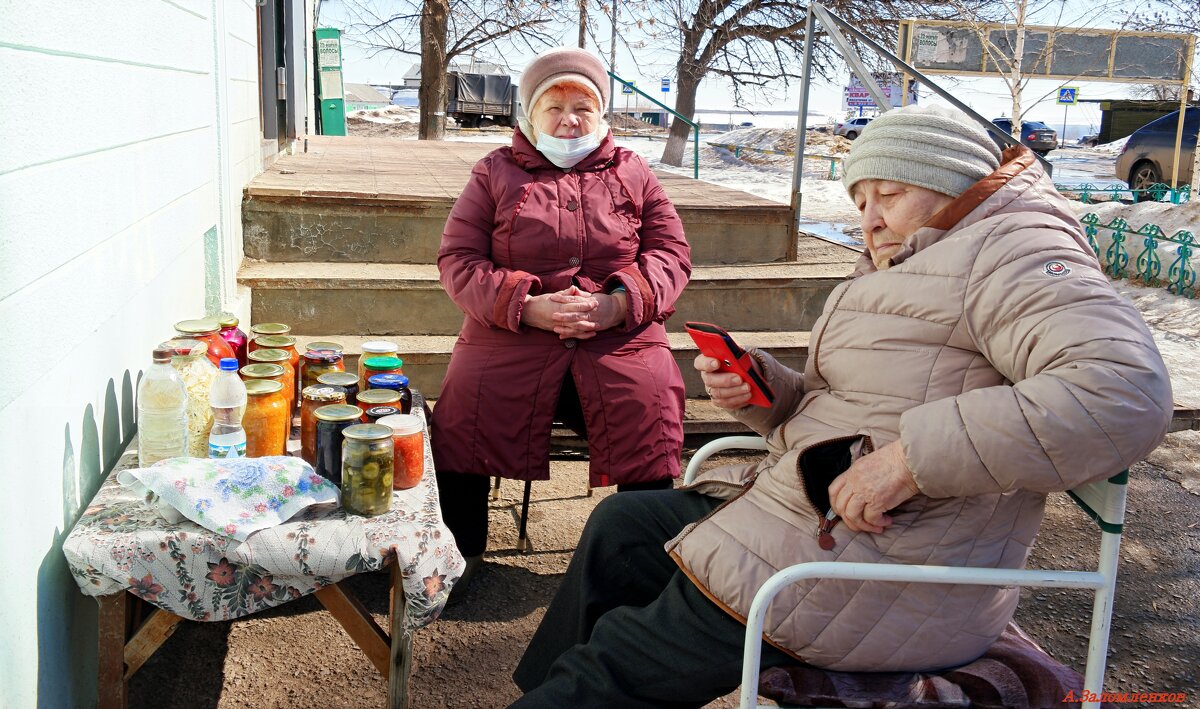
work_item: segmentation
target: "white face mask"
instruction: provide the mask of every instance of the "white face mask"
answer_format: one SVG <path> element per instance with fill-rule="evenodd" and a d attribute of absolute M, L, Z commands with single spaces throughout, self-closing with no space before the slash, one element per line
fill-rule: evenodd
<path fill-rule="evenodd" d="M 589 134 L 574 139 L 557 138 L 539 131 L 536 147 L 548 160 L 557 166 L 564 169 L 573 167 L 599 146 L 600 142 L 600 131 L 596 130 Z"/>

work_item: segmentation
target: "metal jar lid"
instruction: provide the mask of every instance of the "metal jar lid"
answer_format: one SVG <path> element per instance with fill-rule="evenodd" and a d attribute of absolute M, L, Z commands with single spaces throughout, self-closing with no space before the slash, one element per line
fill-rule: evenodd
<path fill-rule="evenodd" d="M 283 385 L 281 382 L 265 379 L 253 379 L 244 383 L 248 396 L 266 395 L 282 391 Z"/>
<path fill-rule="evenodd" d="M 305 345 L 306 352 L 307 351 L 332 350 L 338 353 L 344 353 L 344 346 L 340 343 L 329 341 L 313 341 Z"/>
<path fill-rule="evenodd" d="M 282 323 L 260 323 L 251 327 L 251 332 L 260 335 L 285 335 L 291 332 L 290 326 Z"/>
<path fill-rule="evenodd" d="M 261 348 L 247 354 L 248 359 L 258 362 L 264 362 L 268 363 L 289 361 L 291 356 L 284 350 L 272 348 Z"/>
<path fill-rule="evenodd" d="M 168 340 L 160 344 L 159 347 L 169 350 L 173 357 L 190 357 L 207 355 L 208 346 L 206 342 L 190 338 L 179 337 Z"/>
<path fill-rule="evenodd" d="M 358 379 L 357 374 L 346 372 L 328 372 L 318 376 L 317 381 L 320 385 L 347 387 L 357 385 Z"/>
<path fill-rule="evenodd" d="M 244 366 L 240 369 L 240 373 L 244 378 L 259 379 L 271 379 L 281 377 L 286 373 L 282 365 L 266 363 L 257 363 Z"/>
<path fill-rule="evenodd" d="M 342 355 L 339 351 L 327 349 L 309 350 L 303 354 L 303 359 L 310 363 L 336 363 L 342 359 Z"/>
<path fill-rule="evenodd" d="M 350 439 L 366 441 L 387 440 L 392 437 L 392 430 L 390 427 L 377 424 L 357 424 L 348 427 L 343 430 L 343 434 L 346 439 Z"/>
<path fill-rule="evenodd" d="M 175 323 L 174 327 L 176 331 L 188 335 L 200 335 L 216 333 L 220 330 L 220 325 L 217 320 L 208 318 L 199 319 L 185 320 Z"/>
<path fill-rule="evenodd" d="M 363 406 L 389 405 L 401 401 L 401 396 L 398 391 L 387 389 L 370 389 L 363 392 L 359 392 L 357 399 Z"/>
<path fill-rule="evenodd" d="M 257 337 L 252 341 L 260 348 L 271 348 L 280 349 L 294 346 L 296 342 L 296 338 L 289 335 L 266 335 Z"/>
<path fill-rule="evenodd" d="M 235 315 L 229 314 L 221 314 L 215 318 L 221 328 L 236 327 L 239 325 L 240 321 Z"/>
<path fill-rule="evenodd" d="M 327 401 L 344 401 L 345 397 L 344 392 L 329 386 L 311 385 L 301 391 L 301 398 L 316 402 Z"/>
<path fill-rule="evenodd" d="M 343 422 L 361 419 L 363 412 L 359 407 L 351 405 L 339 404 L 321 406 L 314 411 L 315 418 L 322 421 L 331 422 Z"/>

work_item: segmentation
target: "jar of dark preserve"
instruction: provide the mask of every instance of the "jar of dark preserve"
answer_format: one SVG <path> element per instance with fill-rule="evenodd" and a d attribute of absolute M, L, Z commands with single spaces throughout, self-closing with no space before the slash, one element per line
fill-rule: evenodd
<path fill-rule="evenodd" d="M 320 375 L 317 379 L 317 386 L 327 386 L 344 391 L 346 398 L 346 403 L 351 405 L 356 404 L 358 391 L 358 379 L 357 375 L 351 372 L 330 372 Z"/>
<path fill-rule="evenodd" d="M 363 423 L 374 423 L 387 416 L 396 415 L 400 413 L 399 409 L 394 406 L 383 405 L 385 406 L 374 406 L 364 410 Z"/>
<path fill-rule="evenodd" d="M 384 389 L 396 391 L 401 395 L 401 412 L 407 414 L 411 412 L 412 404 L 412 396 L 409 386 L 409 380 L 407 376 L 394 374 L 377 374 L 369 378 L 370 389 Z"/>
<path fill-rule="evenodd" d="M 361 423 L 362 411 L 357 406 L 343 405 L 330 405 L 317 408 L 313 414 L 316 420 L 315 443 L 315 469 L 317 473 L 331 482 L 340 486 L 341 480 L 343 431 L 350 426 Z"/>
<path fill-rule="evenodd" d="M 223 314 L 217 318 L 220 327 L 219 334 L 233 349 L 240 367 L 247 365 L 248 346 L 249 342 L 246 333 L 239 328 L 239 321 L 236 316 L 229 314 Z"/>

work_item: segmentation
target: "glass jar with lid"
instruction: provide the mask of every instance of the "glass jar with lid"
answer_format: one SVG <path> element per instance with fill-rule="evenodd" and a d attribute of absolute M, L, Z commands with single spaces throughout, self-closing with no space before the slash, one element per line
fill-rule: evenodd
<path fill-rule="evenodd" d="M 365 410 L 375 407 L 382 406 L 389 406 L 394 407 L 399 411 L 402 407 L 401 396 L 399 392 L 388 389 L 367 389 L 369 390 L 359 392 L 357 401 L 359 406 Z"/>
<path fill-rule="evenodd" d="M 318 407 L 314 412 L 316 423 L 315 450 L 316 461 L 314 466 L 317 473 L 336 485 L 341 485 L 343 429 L 360 423 L 362 410 L 356 406 L 338 404 Z"/>
<path fill-rule="evenodd" d="M 296 389 L 295 382 L 295 372 L 291 363 L 289 353 L 284 350 L 271 348 L 263 348 L 250 353 L 247 356 L 250 364 L 262 363 L 280 365 L 285 371 L 282 379 L 284 395 L 287 399 L 291 410 L 295 410 Z"/>
<path fill-rule="evenodd" d="M 365 358 L 362 363 L 364 377 L 369 383 L 370 377 L 380 374 L 390 374 L 403 375 L 402 366 L 403 362 L 400 358 L 393 356 L 373 357 Z"/>
<path fill-rule="evenodd" d="M 346 403 L 351 404 L 356 404 L 358 391 L 358 378 L 354 373 L 346 372 L 328 372 L 317 377 L 317 386 L 331 386 L 343 390 L 346 395 Z"/>
<path fill-rule="evenodd" d="M 187 414 L 188 440 L 188 457 L 208 458 L 208 437 L 214 420 L 209 397 L 212 384 L 219 372 L 207 357 L 208 347 L 206 342 L 190 338 L 174 338 L 163 343 L 158 346 L 171 352 L 171 364 L 181 376 L 188 394 Z"/>
<path fill-rule="evenodd" d="M 394 415 L 379 419 L 377 423 L 391 427 L 394 450 L 393 488 L 397 490 L 409 489 L 419 484 L 423 476 L 425 448 L 423 423 L 420 417 L 415 415 Z"/>
<path fill-rule="evenodd" d="M 304 347 L 305 352 L 312 351 L 327 350 L 331 350 L 343 355 L 344 355 L 344 346 L 340 343 L 329 341 L 313 341 L 307 343 Z"/>
<path fill-rule="evenodd" d="M 394 447 L 392 441 L 392 429 L 387 426 L 372 424 L 357 424 L 344 429 L 343 434 L 341 485 L 343 506 L 347 512 L 363 516 L 375 516 L 389 511 L 392 497 L 393 483 Z"/>
<path fill-rule="evenodd" d="M 316 384 L 319 376 L 327 373 L 344 371 L 344 365 L 341 353 L 332 350 L 312 350 L 304 353 L 300 360 L 300 370 L 301 386 L 306 387 Z"/>
<path fill-rule="evenodd" d="M 215 319 L 204 318 L 200 319 L 186 320 L 175 323 L 174 328 L 180 337 L 199 340 L 208 344 L 207 357 L 215 366 L 219 366 L 220 360 L 224 358 L 237 358 L 234 349 L 219 335 L 220 325 Z"/>
<path fill-rule="evenodd" d="M 397 356 L 398 350 L 398 345 L 394 342 L 382 340 L 365 341 L 361 347 L 362 351 L 357 364 L 357 370 L 359 378 L 359 385 L 361 391 L 369 388 L 365 373 L 365 360 L 369 358 L 384 356 Z"/>
<path fill-rule="evenodd" d="M 250 351 L 254 352 L 258 349 L 281 349 L 289 354 L 289 362 L 293 368 L 298 386 L 300 370 L 300 356 L 297 349 L 295 337 L 288 335 L 267 335 L 254 338 L 251 342 Z M 297 386 L 297 390 L 303 388 Z"/>
<path fill-rule="evenodd" d="M 301 426 L 300 424 L 301 458 L 312 465 L 316 466 L 316 425 L 315 412 L 318 408 L 329 405 L 346 404 L 345 393 L 331 387 L 312 386 L 304 389 L 301 396 L 302 400 L 300 412 Z"/>
<path fill-rule="evenodd" d="M 251 341 L 251 349 L 253 349 L 253 341 L 262 336 L 279 336 L 290 335 L 291 326 L 281 323 L 261 323 L 251 326 L 249 337 Z"/>
<path fill-rule="evenodd" d="M 401 412 L 398 407 L 389 405 L 380 405 L 364 409 L 364 415 L 362 421 L 365 423 L 375 423 L 383 418 L 394 415 L 399 415 Z"/>
<path fill-rule="evenodd" d="M 412 404 L 412 396 L 408 377 L 404 375 L 388 374 L 378 374 L 370 377 L 368 384 L 371 389 L 386 389 L 396 391 L 401 394 L 401 403 L 400 407 L 403 413 L 407 414 L 411 412 Z"/>
<path fill-rule="evenodd" d="M 230 346 L 234 351 L 240 367 L 247 365 L 248 346 L 249 342 L 246 333 L 239 328 L 239 321 L 237 317 L 231 314 L 222 314 L 216 318 L 220 327 L 219 334 Z"/>
<path fill-rule="evenodd" d="M 285 455 L 290 425 L 290 413 L 288 402 L 283 393 L 283 383 L 270 379 L 250 379 L 245 382 L 247 394 L 247 407 L 243 416 L 242 424 L 246 434 L 246 457 L 274 456 Z"/>

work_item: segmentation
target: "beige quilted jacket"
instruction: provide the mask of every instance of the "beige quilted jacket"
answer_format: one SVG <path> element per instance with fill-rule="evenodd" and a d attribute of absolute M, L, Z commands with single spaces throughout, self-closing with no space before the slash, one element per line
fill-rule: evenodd
<path fill-rule="evenodd" d="M 1173 402 L 1165 367 L 1140 314 L 1112 289 L 1088 246 L 1079 223 L 1027 148 L 1006 151 L 1006 162 L 913 234 L 888 270 L 876 272 L 864 258 L 860 275 L 835 288 L 813 330 L 811 350 L 803 376 L 756 352 L 779 399 L 771 409 L 743 409 L 737 417 L 768 438 L 769 454 L 758 465 L 720 468 L 701 477 L 697 489 L 730 500 L 667 544 L 667 549 L 693 581 L 728 612 L 744 621 L 757 588 L 776 570 L 805 561 L 842 561 L 1021 568 L 1043 517 L 1044 495 L 1112 475 L 1148 454 L 1164 437 Z M 804 661 L 825 668 L 849 671 L 929 670 L 958 665 L 976 659 L 1001 633 L 1018 603 L 1017 588 L 820 580 L 795 584 L 778 595 L 766 618 L 766 639 Z M 832 448 L 860 456 L 899 438 L 921 492 L 892 512 L 894 524 L 881 534 L 855 533 L 834 524 L 828 552 L 818 542 L 831 479 L 814 474 Z"/>

